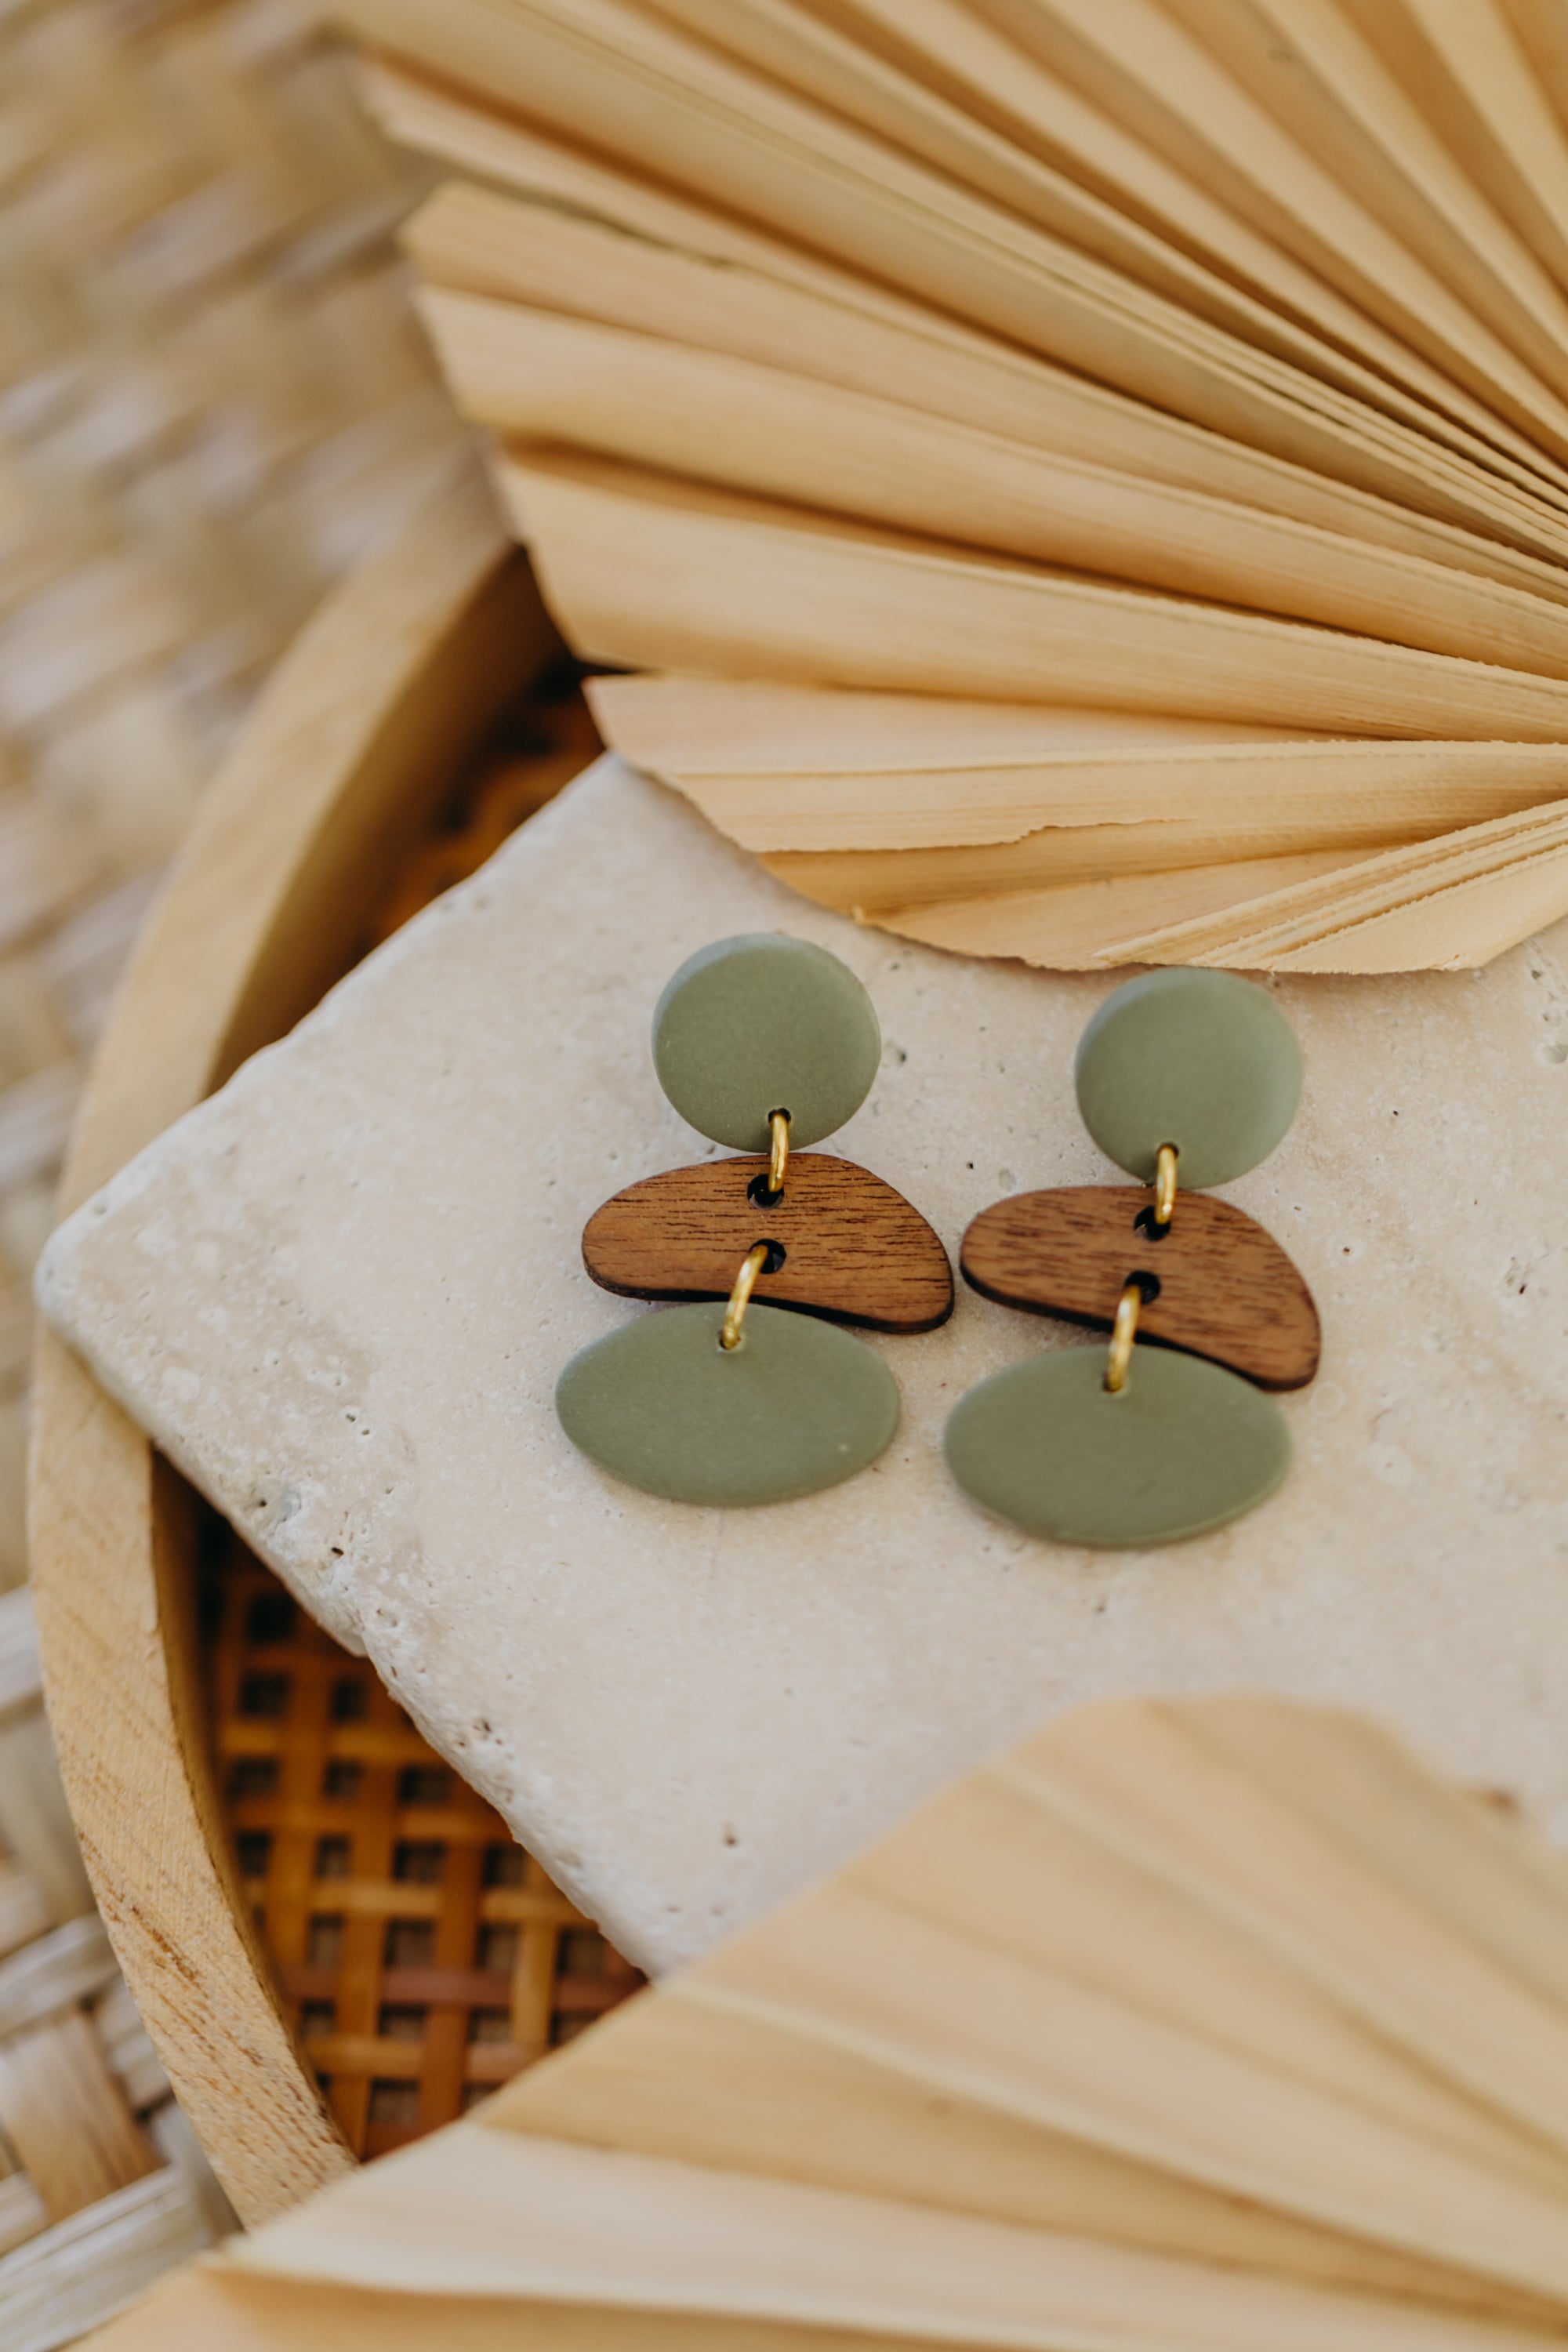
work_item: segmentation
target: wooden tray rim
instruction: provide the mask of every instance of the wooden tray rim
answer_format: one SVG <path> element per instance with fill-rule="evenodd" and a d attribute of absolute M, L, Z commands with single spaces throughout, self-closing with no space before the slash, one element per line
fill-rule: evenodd
<path fill-rule="evenodd" d="M 449 488 L 327 599 L 275 674 L 216 780 L 138 942 L 96 1057 L 73 1132 L 58 1206 L 68 1214 L 150 1140 L 312 1005 L 353 959 L 354 926 L 460 768 L 555 644 L 527 568 L 476 477 Z M 36 1354 L 28 1538 L 49 1715 L 88 1869 L 121 1967 L 178 2095 L 240 2216 L 250 2224 L 288 2208 L 353 2161 L 288 2029 L 235 1874 L 210 1772 L 185 1560 L 188 1491 L 76 1357 L 42 1329 Z"/>

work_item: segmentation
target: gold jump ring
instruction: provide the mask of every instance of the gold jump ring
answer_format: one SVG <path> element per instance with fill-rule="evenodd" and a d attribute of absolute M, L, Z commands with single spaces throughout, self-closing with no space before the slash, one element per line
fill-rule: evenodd
<path fill-rule="evenodd" d="M 740 1345 L 743 1319 L 756 1280 L 766 1265 L 770 1253 L 769 1244 L 760 1241 L 748 1254 L 741 1267 L 731 1295 L 721 1334 L 721 1347 L 726 1351 L 731 1351 Z"/>
<path fill-rule="evenodd" d="M 770 1160 L 768 1181 L 769 1192 L 775 1195 L 783 1191 L 787 1172 L 790 1145 L 790 1116 L 786 1110 L 775 1109 L 770 1113 Z"/>
<path fill-rule="evenodd" d="M 1176 1147 L 1167 1143 L 1160 1146 L 1157 1153 L 1153 1223 L 1162 1230 L 1171 1223 L 1176 1197 L 1178 1153 Z"/>
<path fill-rule="evenodd" d="M 1130 1361 L 1132 1356 L 1142 1298 L 1142 1291 L 1137 1282 L 1129 1282 L 1124 1288 L 1117 1305 L 1103 1387 L 1108 1393 L 1119 1393 L 1125 1388 Z"/>

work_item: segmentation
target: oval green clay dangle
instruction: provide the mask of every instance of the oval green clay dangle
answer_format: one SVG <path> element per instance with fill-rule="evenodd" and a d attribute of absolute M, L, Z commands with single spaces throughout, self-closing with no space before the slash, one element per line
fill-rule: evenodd
<path fill-rule="evenodd" d="M 584 1265 L 595 1281 L 623 1295 L 704 1301 L 657 1311 L 582 1349 L 561 1373 L 555 1402 L 562 1427 L 581 1451 L 615 1476 L 669 1499 L 721 1508 L 782 1502 L 827 1487 L 869 1465 L 889 1444 L 900 1423 L 899 1388 L 879 1356 L 841 1329 L 805 1319 L 808 1312 L 901 1331 L 931 1328 L 952 1310 L 952 1271 L 938 1236 L 893 1187 L 846 1160 L 791 1152 L 844 1123 L 865 1099 L 880 1061 L 880 1031 L 865 988 L 836 958 L 808 942 L 781 935 L 746 935 L 717 942 L 688 959 L 661 993 L 653 1024 L 656 1073 L 677 1110 L 713 1139 L 757 1155 L 662 1172 L 618 1193 L 587 1222 Z M 777 1305 L 750 1304 L 754 1287 L 773 1283 Z"/>
<path fill-rule="evenodd" d="M 718 1303 L 660 1308 L 587 1346 L 568 1363 L 558 1382 L 555 1405 L 563 1429 L 579 1449 L 617 1478 L 669 1499 L 713 1507 L 752 1506 L 796 1498 L 848 1478 L 878 1458 L 897 1433 L 900 1393 L 887 1365 L 867 1346 L 837 1328 L 775 1308 L 752 1307 L 732 1351 L 720 1345 L 727 1308 Z"/>
<path fill-rule="evenodd" d="M 1289 1430 L 1277 1406 L 1242 1378 L 1200 1359 L 1146 1347 L 1138 1349 L 1126 1386 L 1115 1393 L 1105 1387 L 1106 1359 L 1100 1349 L 1072 1348 L 1010 1367 L 963 1397 L 949 1421 L 944 1449 L 956 1483 L 981 1507 L 1033 1535 L 1063 1543 L 1092 1547 L 1140 1549 L 1173 1542 L 1218 1527 L 1264 1501 L 1287 1475 L 1291 1452 Z"/>

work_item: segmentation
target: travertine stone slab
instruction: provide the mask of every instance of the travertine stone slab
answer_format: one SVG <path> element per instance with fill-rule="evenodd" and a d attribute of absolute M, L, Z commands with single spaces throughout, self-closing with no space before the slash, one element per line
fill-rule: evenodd
<path fill-rule="evenodd" d="M 900 1434 L 876 1466 L 838 1488 L 763 1512 L 718 1514 L 655 1500 L 610 1481 L 563 1438 L 551 1402 L 560 1367 L 585 1341 L 646 1312 L 595 1286 L 580 1262 L 583 1223 L 610 1192 L 700 1153 L 658 1089 L 648 1054 L 650 1008 L 682 957 L 726 931 L 778 927 L 832 948 L 867 982 L 886 1040 L 878 1084 L 832 1146 L 896 1184 L 954 1249 L 969 1219 L 1001 1192 L 1113 1179 L 1077 1114 L 1071 1066 L 1079 1032 L 1112 982 L 956 960 L 854 925 L 789 894 L 672 796 L 605 761 L 523 830 L 483 872 L 401 931 L 300 1027 L 144 1153 L 55 1238 L 41 1270 L 45 1311 L 331 1628 L 367 1651 L 424 1729 L 634 1957 L 660 1968 L 699 1950 L 858 1847 L 922 1795 L 1068 1703 L 1105 1691 L 1260 1685 L 1372 1709 L 1465 1778 L 1516 1790 L 1568 1840 L 1568 926 L 1473 974 L 1279 982 L 1307 1055 L 1301 1112 L 1271 1158 L 1226 1191 L 1286 1246 L 1318 1297 L 1325 1347 L 1318 1382 L 1282 1401 L 1297 1454 L 1283 1489 L 1253 1516 L 1175 1550 L 1133 1555 L 1056 1550 L 996 1525 L 953 1489 L 940 1448 L 949 1407 L 974 1381 L 1050 1344 L 1103 1345 L 964 1292 L 950 1322 L 921 1338 L 871 1338 L 904 1391 Z"/>

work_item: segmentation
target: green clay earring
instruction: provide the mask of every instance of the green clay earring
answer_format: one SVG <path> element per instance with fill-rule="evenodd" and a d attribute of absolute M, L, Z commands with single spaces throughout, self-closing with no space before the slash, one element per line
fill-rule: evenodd
<path fill-rule="evenodd" d="M 618 1192 L 591 1217 L 583 1235 L 584 1265 L 596 1284 L 628 1297 L 686 1302 L 610 1333 L 580 1351 L 561 1373 L 554 1402 L 565 1434 L 601 1467 L 641 1489 L 678 1501 L 728 1507 L 784 1501 L 827 1487 L 869 1465 L 889 1444 L 900 1418 L 898 1387 L 881 1359 L 836 1323 L 908 1332 L 934 1328 L 952 1312 L 952 1275 L 939 1236 L 903 1196 L 847 1160 L 800 1150 L 840 1127 L 861 1106 L 880 1065 L 881 1040 L 874 1009 L 860 982 L 827 951 L 797 939 L 772 934 L 732 937 L 698 951 L 671 978 L 654 1012 L 655 1070 L 672 1105 L 699 1130 L 744 1155 L 668 1171 Z"/>
<path fill-rule="evenodd" d="M 1272 1494 L 1289 1470 L 1291 1445 L 1284 1418 L 1261 1390 L 1302 1387 L 1316 1373 L 1321 1339 L 1317 1309 L 1299 1269 L 1261 1225 L 1231 1204 L 1184 1188 L 1226 1182 L 1258 1164 L 1283 1138 L 1299 1105 L 1303 1063 L 1294 1031 L 1264 989 L 1227 973 L 1175 967 L 1141 976 L 1115 991 L 1093 1017 L 1080 1043 L 1075 1071 L 1079 1105 L 1094 1140 L 1148 1190 L 1088 1186 L 1020 1194 L 984 1210 L 964 1234 L 960 1265 L 972 1286 L 1005 1304 L 1111 1329 L 1110 1353 L 1071 1349 L 997 1373 L 962 1399 L 947 1423 L 946 1455 L 956 1482 L 983 1507 L 1035 1535 L 1076 1545 L 1143 1549 L 1199 1534 L 1241 1515 Z"/>

